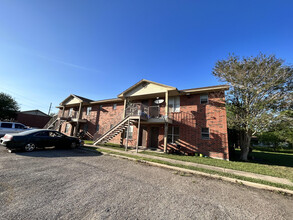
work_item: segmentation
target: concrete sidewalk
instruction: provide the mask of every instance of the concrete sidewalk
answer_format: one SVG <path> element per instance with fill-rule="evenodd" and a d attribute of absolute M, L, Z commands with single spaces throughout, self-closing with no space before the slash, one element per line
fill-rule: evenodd
<path fill-rule="evenodd" d="M 106 150 L 112 150 L 110 151 L 131 155 L 136 155 L 140 157 L 159 160 L 169 162 L 174 164 L 178 164 L 187 166 L 191 166 L 199 168 L 203 168 L 205 169 L 212 170 L 220 172 L 228 173 L 240 176 L 248 177 L 256 179 L 260 179 L 266 181 L 268 181 L 274 183 L 285 184 L 291 186 L 293 186 L 293 184 L 290 180 L 282 178 L 275 177 L 259 174 L 252 173 L 248 172 L 229 169 L 218 167 L 207 165 L 189 162 L 182 161 L 156 156 L 137 153 L 134 151 L 126 151 L 114 149 L 109 147 L 105 147 L 99 146 L 98 147 L 91 145 L 84 145 L 90 147 L 94 147 Z"/>

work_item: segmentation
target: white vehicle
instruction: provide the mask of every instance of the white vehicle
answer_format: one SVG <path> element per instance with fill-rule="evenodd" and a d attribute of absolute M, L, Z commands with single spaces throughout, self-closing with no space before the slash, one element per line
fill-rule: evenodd
<path fill-rule="evenodd" d="M 5 134 L 12 133 L 17 133 L 28 130 L 28 128 L 24 125 L 20 123 L 14 122 L 4 122 L 0 121 L 0 137 L 4 136 Z"/>

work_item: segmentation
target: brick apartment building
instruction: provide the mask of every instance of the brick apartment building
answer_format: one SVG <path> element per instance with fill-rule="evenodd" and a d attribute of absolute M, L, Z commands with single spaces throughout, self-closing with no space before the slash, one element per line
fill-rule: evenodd
<path fill-rule="evenodd" d="M 76 135 L 83 130 L 88 139 L 93 139 L 95 144 L 108 142 L 122 144 L 125 146 L 155 148 L 163 149 L 166 152 L 182 152 L 189 155 L 194 155 L 194 153 L 200 153 L 206 156 L 229 160 L 225 100 L 225 90 L 229 90 L 229 86 L 225 85 L 179 90 L 174 87 L 161 84 L 147 80 L 141 80 L 117 96 L 117 98 L 104 100 L 95 101 L 75 95 L 71 95 L 60 103 L 58 115 L 52 119 L 48 125 L 68 135 Z"/>

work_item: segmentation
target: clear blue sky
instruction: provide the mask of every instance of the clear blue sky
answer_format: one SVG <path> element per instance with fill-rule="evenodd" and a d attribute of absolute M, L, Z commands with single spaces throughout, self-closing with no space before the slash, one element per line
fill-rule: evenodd
<path fill-rule="evenodd" d="M 212 69 L 216 61 L 227 57 L 230 52 L 242 56 L 257 55 L 260 51 L 267 54 L 274 54 L 278 57 L 285 59 L 288 64 L 293 64 L 293 1 L 270 0 L 260 1 L 255 0 L 235 1 L 179 0 L 175 1 L 169 0 L 49 0 L 0 0 L 0 91 L 11 94 L 20 104 L 22 110 L 37 109 L 47 112 L 51 101 L 55 107 L 70 94 L 75 94 L 96 100 L 116 97 L 116 95 L 143 78 L 184 89 L 221 84 L 212 74 Z"/>

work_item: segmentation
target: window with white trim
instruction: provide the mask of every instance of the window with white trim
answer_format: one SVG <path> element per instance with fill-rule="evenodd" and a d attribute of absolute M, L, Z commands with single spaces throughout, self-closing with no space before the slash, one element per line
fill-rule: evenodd
<path fill-rule="evenodd" d="M 86 115 L 90 115 L 91 110 L 92 112 L 92 107 L 89 106 L 88 108 L 87 106 Z"/>
<path fill-rule="evenodd" d="M 210 137 L 209 128 L 202 128 L 201 131 L 201 138 L 206 140 L 210 139 Z"/>
<path fill-rule="evenodd" d="M 133 125 L 129 126 L 128 139 L 132 139 L 133 137 L 133 126 L 131 126 Z M 127 128 L 125 129 L 125 133 L 124 137 L 127 138 Z"/>
<path fill-rule="evenodd" d="M 67 133 L 69 131 L 70 125 L 71 124 L 66 124 L 65 129 L 65 133 Z"/>
<path fill-rule="evenodd" d="M 70 107 L 68 116 L 71 117 L 73 113 L 73 108 L 71 108 Z"/>
<path fill-rule="evenodd" d="M 175 127 L 173 126 L 168 128 L 168 132 L 167 143 L 176 143 L 176 142 L 179 138 L 179 127 Z"/>
<path fill-rule="evenodd" d="M 200 96 L 200 104 L 208 104 L 208 94 L 203 94 L 201 95 Z"/>
<path fill-rule="evenodd" d="M 169 112 L 180 112 L 180 96 L 177 96 L 173 97 L 169 97 L 169 105 L 168 103 L 169 107 Z"/>

